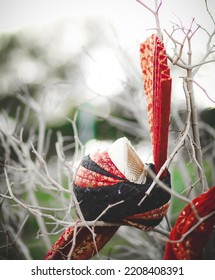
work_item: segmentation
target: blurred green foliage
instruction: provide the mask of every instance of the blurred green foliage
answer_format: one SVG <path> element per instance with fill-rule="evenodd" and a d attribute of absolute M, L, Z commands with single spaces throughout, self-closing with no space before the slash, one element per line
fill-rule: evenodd
<path fill-rule="evenodd" d="M 87 96 L 89 91 L 83 92 L 77 87 L 76 83 L 83 83 L 80 68 L 80 63 L 83 52 L 83 48 L 67 58 L 58 56 L 58 52 L 53 51 L 55 43 L 61 39 L 60 33 L 51 32 L 44 40 L 44 34 L 41 39 L 37 34 L 27 34 L 26 31 L 21 31 L 15 34 L 0 34 L 0 66 L 1 70 L 0 85 L 0 111 L 6 111 L 12 119 L 16 119 L 19 107 L 19 118 L 22 119 L 25 115 L 25 105 L 20 99 L 18 95 L 23 94 L 22 83 L 27 92 L 37 100 L 44 94 L 44 89 L 48 83 L 55 87 L 58 83 L 73 84 L 69 89 L 76 96 L 71 102 L 71 106 L 65 107 L 65 114 L 68 118 L 73 119 L 75 111 L 80 109 L 84 102 L 80 104 L 77 100 L 80 95 Z M 140 138 L 115 125 L 107 119 L 98 116 L 94 116 L 93 123 L 85 129 L 90 129 L 94 138 L 102 140 L 114 140 L 124 135 L 137 144 Z M 46 249 L 37 237 L 37 233 L 39 229 L 38 224 L 34 216 L 30 216 L 27 221 L 21 236 L 26 245 L 29 249 L 33 259 L 43 259 L 46 253 Z M 60 121 L 46 121 L 46 135 L 51 131 L 50 145 L 47 154 L 45 155 L 47 159 L 52 159 L 54 152 L 57 139 L 57 132 L 60 131 L 63 136 L 70 136 L 70 139 L 64 143 L 68 144 L 74 141 L 74 135 L 71 123 L 61 117 Z M 0 223 L 0 259 L 19 259 L 23 257 L 18 248 L 10 239 L 10 231 Z M 89 24 L 86 20 L 84 27 L 86 33 L 86 37 L 83 43 L 88 53 L 95 48 L 101 47 L 104 43 L 102 37 L 97 37 L 98 34 L 102 35 L 104 26 L 100 26 L 93 21 Z M 179 193 L 186 192 L 187 188 L 184 181 L 183 175 L 178 167 L 172 167 L 172 185 L 175 191 Z M 40 190 L 39 186 L 35 186 L 35 191 L 36 197 L 41 206 L 48 207 L 58 206 L 52 195 Z M 211 158 L 210 149 L 206 151 L 205 170 L 205 174 L 207 178 L 209 186 L 214 185 L 214 158 Z M 124 245 L 129 244 L 124 240 L 116 235 L 111 242 L 101 251 L 101 255 L 110 256 L 117 254 L 116 244 Z M 126 112 L 119 106 L 114 106 L 111 111 L 112 116 L 124 121 L 129 122 L 137 123 L 135 116 Z M 173 223 L 184 206 L 184 203 L 173 197 L 171 204 L 171 215 Z M 212 127 L 215 127 L 214 108 L 201 113 L 202 120 Z M 23 136 L 25 140 L 36 119 L 35 113 L 30 112 L 28 118 L 25 123 L 25 128 Z M 21 65 L 27 65 L 28 62 L 33 68 L 35 74 L 29 75 L 29 80 L 19 73 Z M 190 180 L 189 184 L 192 185 L 196 180 L 196 167 L 194 163 L 190 163 L 186 166 Z M 200 135 L 204 149 L 214 138 L 205 132 Z M 0 144 L 0 159 L 2 166 L 4 163 L 4 149 Z M 58 236 L 53 234 L 49 236 L 53 244 Z M 11 149 L 11 158 L 18 162 L 18 159 Z M 28 196 L 27 192 L 20 194 L 23 200 Z M 48 230 L 52 231 L 52 226 L 47 219 Z M 67 188 L 67 177 L 63 178 L 65 188 Z M 14 222 L 9 219 L 9 226 L 15 227 Z M 80 128 L 81 124 L 78 124 L 81 139 L 83 131 Z M 84 138 L 83 141 L 85 143 L 90 139 Z M 65 198 L 69 200 L 69 196 L 65 194 Z M 34 133 L 38 134 L 38 127 Z M 49 54 L 49 50 L 52 50 L 52 55 Z M 119 91 L 118 95 L 124 94 Z M 13 245 L 7 246 L 8 242 Z M 0 174 L 2 179 L 4 174 Z M 61 90 L 58 95 L 62 94 Z M 71 28 L 73 24 L 71 21 Z M 207 161 L 208 156 L 210 160 Z"/>

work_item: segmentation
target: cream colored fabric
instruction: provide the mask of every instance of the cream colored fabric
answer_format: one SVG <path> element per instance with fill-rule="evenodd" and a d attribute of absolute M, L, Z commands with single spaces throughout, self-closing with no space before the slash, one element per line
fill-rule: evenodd
<path fill-rule="evenodd" d="M 136 151 L 129 141 L 126 137 L 122 137 L 124 138 L 120 138 L 113 143 L 110 147 L 108 151 L 108 153 L 111 159 L 116 166 L 124 175 L 129 181 L 137 183 L 144 183 L 146 178 L 144 168 L 144 164 L 138 155 Z"/>

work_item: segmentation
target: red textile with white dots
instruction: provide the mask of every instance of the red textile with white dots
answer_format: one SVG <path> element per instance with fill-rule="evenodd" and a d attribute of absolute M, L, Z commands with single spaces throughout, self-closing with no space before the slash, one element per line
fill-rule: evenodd
<path fill-rule="evenodd" d="M 192 201 L 195 211 L 193 209 L 190 203 L 185 207 L 179 216 L 171 232 L 169 237 L 169 241 L 166 245 L 164 256 L 164 259 L 180 260 L 197 259 L 201 259 L 203 250 L 209 237 L 212 232 L 213 227 L 215 223 L 215 186 L 208 191 L 202 194 L 197 197 Z"/>

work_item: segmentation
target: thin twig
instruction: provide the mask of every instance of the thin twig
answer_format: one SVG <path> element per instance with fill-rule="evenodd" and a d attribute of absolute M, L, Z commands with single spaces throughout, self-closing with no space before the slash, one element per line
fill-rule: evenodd
<path fill-rule="evenodd" d="M 214 214 L 215 216 L 215 211 L 212 211 L 212 212 L 203 217 L 199 217 L 197 223 L 193 226 L 185 233 L 184 232 L 180 239 L 174 240 L 169 239 L 168 242 L 173 243 L 183 242 L 188 235 L 189 235 L 202 223 L 213 216 Z"/>
<path fill-rule="evenodd" d="M 163 41 L 163 37 L 162 35 L 160 22 L 159 17 L 159 10 L 162 5 L 162 0 L 161 0 L 159 4 L 158 5 L 158 0 L 154 0 L 155 4 L 155 10 L 152 9 L 142 1 L 140 0 L 135 0 L 143 6 L 154 15 L 156 25 L 157 33 L 159 40 Z"/>
<path fill-rule="evenodd" d="M 206 9 L 215 27 L 215 20 L 210 11 L 208 6 L 208 2 L 209 1 L 205 0 Z"/>
<path fill-rule="evenodd" d="M 159 179 L 164 170 L 168 167 L 175 156 L 184 144 L 184 142 L 189 132 L 190 126 L 191 110 L 191 106 L 189 96 L 189 94 L 185 87 L 185 81 L 183 81 L 183 85 L 185 90 L 186 101 L 187 105 L 187 116 L 186 118 L 184 131 L 178 143 L 171 154 L 170 155 L 159 171 L 157 175 L 155 177 L 153 182 L 149 188 L 146 192 L 144 197 L 141 200 L 138 205 L 141 205 L 146 198 L 148 196 L 149 196 L 152 190 L 156 184 L 156 181 L 159 181 Z M 171 192 L 168 187 L 165 187 L 165 190 L 170 193 L 172 193 L 172 189 Z M 174 195 L 178 196 L 176 195 L 179 195 L 175 193 Z"/>
<path fill-rule="evenodd" d="M 215 103 L 215 99 L 212 99 L 209 95 L 206 89 L 201 86 L 197 81 L 193 79 L 192 82 L 194 83 L 204 92 L 208 99 L 214 103 Z M 215 62 L 215 60 L 212 61 Z"/>
<path fill-rule="evenodd" d="M 185 79 L 186 83 L 187 91 L 189 92 L 189 96 L 191 105 L 191 119 L 193 136 L 193 140 L 195 144 L 195 154 L 196 160 L 198 163 L 198 168 L 197 168 L 202 188 L 203 192 L 204 191 L 208 190 L 208 186 L 207 181 L 205 175 L 203 171 L 204 170 L 203 163 L 201 148 L 200 138 L 198 124 L 198 120 L 197 111 L 195 103 L 193 87 L 192 78 L 192 72 L 193 71 L 189 70 L 187 72 L 187 78 Z M 189 60 L 190 60 L 191 63 L 191 57 Z M 191 54 L 191 49 L 190 52 Z"/>

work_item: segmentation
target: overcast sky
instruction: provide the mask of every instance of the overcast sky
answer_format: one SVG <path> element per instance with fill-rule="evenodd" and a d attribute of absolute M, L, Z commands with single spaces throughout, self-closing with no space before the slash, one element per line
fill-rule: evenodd
<path fill-rule="evenodd" d="M 135 0 L 50 0 L 0 0 L 0 32 L 15 31 L 24 27 L 46 24 L 60 18 L 66 17 L 82 17 L 88 15 L 99 15 L 106 18 L 130 41 L 135 40 L 138 42 L 145 41 L 146 33 L 150 35 L 153 32 L 149 29 L 155 26 L 153 16 Z M 212 21 L 208 15 L 205 8 L 205 0 L 163 0 L 163 4 L 160 13 L 161 24 L 163 28 L 169 28 L 172 22 L 178 22 L 182 21 L 185 26 L 189 26 L 193 17 L 197 22 L 206 28 L 207 30 L 212 31 L 213 27 Z M 215 71 L 215 67 L 209 66 L 209 73 L 205 72 L 205 83 L 208 87 L 210 93 L 213 87 L 209 74 Z M 200 52 L 206 40 L 198 36 L 195 46 Z M 208 0 L 211 13 L 215 16 L 215 0 Z M 145 3 L 152 3 L 155 1 L 148 0 L 144 0 Z M 214 106 L 214 104 L 209 101 L 209 105 Z"/>
<path fill-rule="evenodd" d="M 74 16 L 92 14 L 101 14 L 111 19 L 120 21 L 123 20 L 127 22 L 125 28 L 130 25 L 136 24 L 138 21 L 143 27 L 147 26 L 149 21 L 152 21 L 152 17 L 141 6 L 136 0 L 36 0 L 0 0 L 0 26 L 1 30 L 15 29 L 34 23 L 39 23 L 51 20 L 65 16 Z M 202 24 L 210 24 L 206 18 L 206 16 L 204 4 L 205 0 L 163 0 L 163 5 L 161 11 L 161 18 L 164 24 L 168 23 L 171 20 L 176 20 L 176 17 L 180 17 L 185 24 L 189 22 L 193 16 Z M 215 12 L 215 0 L 208 0 L 211 11 Z M 154 3 L 150 0 L 145 0 L 145 3 Z"/>

